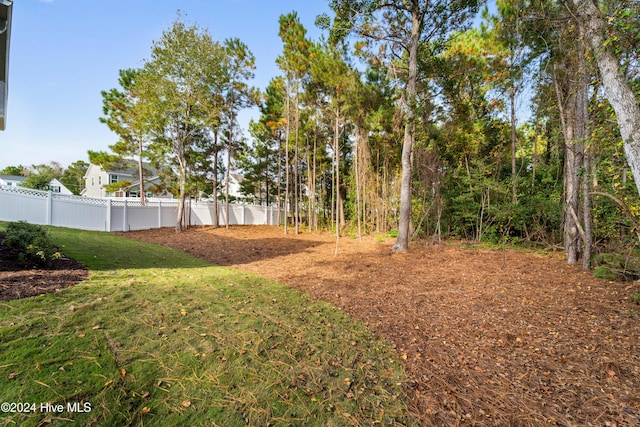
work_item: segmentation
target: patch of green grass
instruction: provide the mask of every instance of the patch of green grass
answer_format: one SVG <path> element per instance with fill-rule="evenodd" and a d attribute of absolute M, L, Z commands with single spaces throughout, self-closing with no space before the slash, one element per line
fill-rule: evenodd
<path fill-rule="evenodd" d="M 35 413 L 0 413 L 0 425 L 159 425 L 215 425 L 226 426 L 249 425 L 411 425 L 400 386 L 405 379 L 402 364 L 389 346 L 330 304 L 311 300 L 306 294 L 254 275 L 209 264 L 174 249 L 124 239 L 112 234 L 50 228 L 51 236 L 66 254 L 86 264 L 92 273 L 87 281 L 57 293 L 0 304 L 0 396 L 7 402 L 31 402 L 37 405 Z M 63 414 L 41 411 L 40 404 L 65 405 Z M 90 404 L 90 412 L 67 412 L 66 404 Z"/>

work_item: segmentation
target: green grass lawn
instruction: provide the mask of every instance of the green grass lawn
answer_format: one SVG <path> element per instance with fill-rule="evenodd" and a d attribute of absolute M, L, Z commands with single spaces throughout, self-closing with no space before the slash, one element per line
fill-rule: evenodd
<path fill-rule="evenodd" d="M 0 402 L 13 402 L 18 412 L 0 412 L 0 425 L 156 425 L 161 426 L 192 425 L 242 426 L 293 425 L 332 426 L 411 425 L 400 384 L 405 380 L 402 365 L 390 347 L 332 305 L 310 299 L 306 294 L 252 274 L 212 265 L 174 249 L 132 241 L 107 233 L 50 228 L 50 234 L 66 254 L 84 263 L 92 271 L 89 280 L 60 292 L 0 304 Z"/>

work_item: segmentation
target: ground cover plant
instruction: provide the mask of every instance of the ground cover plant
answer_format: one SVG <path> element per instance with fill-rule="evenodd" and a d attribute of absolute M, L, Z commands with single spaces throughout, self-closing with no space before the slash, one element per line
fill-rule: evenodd
<path fill-rule="evenodd" d="M 13 250 L 17 256 L 18 260 L 26 264 L 31 264 L 45 266 L 49 265 L 54 261 L 61 258 L 61 255 L 44 228 L 35 224 L 30 224 L 24 221 L 7 223 L 6 230 L 6 234 L 4 240 L 4 244 Z"/>
<path fill-rule="evenodd" d="M 400 387 L 405 379 L 399 357 L 381 340 L 328 303 L 313 301 L 304 293 L 246 272 L 218 267 L 174 249 L 132 241 L 111 234 L 51 228 L 51 237 L 65 254 L 84 263 L 91 272 L 88 280 L 59 292 L 0 303 L 0 395 L 4 401 L 24 404 L 19 412 L 0 412 L 1 425 L 251 425 L 411 425 Z"/>

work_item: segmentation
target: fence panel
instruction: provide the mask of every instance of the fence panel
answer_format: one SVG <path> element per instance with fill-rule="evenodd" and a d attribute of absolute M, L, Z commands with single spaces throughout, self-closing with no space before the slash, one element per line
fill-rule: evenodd
<path fill-rule="evenodd" d="M 49 192 L 13 187 L 0 187 L 0 221 L 25 221 L 36 224 L 60 226 L 80 229 L 106 231 L 128 231 L 175 226 L 178 202 L 174 200 L 150 199 L 144 207 L 138 199 L 101 199 L 76 196 L 67 196 Z M 277 221 L 278 209 L 268 206 L 249 206 L 234 204 L 229 204 L 229 217 L 227 222 L 225 205 L 218 203 L 219 224 L 224 225 L 228 224 L 255 225 L 269 224 L 274 226 Z M 191 225 L 213 225 L 213 203 L 188 201 L 186 206 L 190 216 Z"/>
<path fill-rule="evenodd" d="M 48 193 L 35 190 L 19 189 L 8 187 L 3 187 L 2 196 L 0 200 L 0 220 L 25 221 L 32 223 L 43 224 L 47 224 L 47 215 Z"/>
<path fill-rule="evenodd" d="M 50 225 L 88 230 L 104 231 L 108 231 L 108 201 L 96 199 L 80 200 L 76 198 L 64 197 L 54 197 L 52 200 L 52 209 Z"/>

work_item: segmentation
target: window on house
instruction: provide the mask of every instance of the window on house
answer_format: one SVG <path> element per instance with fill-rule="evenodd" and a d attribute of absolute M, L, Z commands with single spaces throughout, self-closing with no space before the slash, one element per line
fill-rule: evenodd
<path fill-rule="evenodd" d="M 93 176 L 91 179 L 91 186 L 94 186 L 95 184 Z"/>
<path fill-rule="evenodd" d="M 101 180 L 102 182 L 101 177 L 101 176 L 98 176 L 98 185 L 101 185 Z"/>
<path fill-rule="evenodd" d="M 116 175 L 110 175 L 110 183 L 117 183 L 118 181 L 118 176 Z"/>

